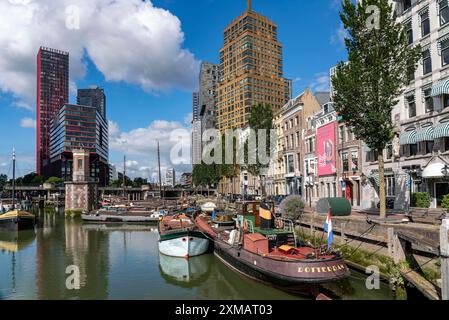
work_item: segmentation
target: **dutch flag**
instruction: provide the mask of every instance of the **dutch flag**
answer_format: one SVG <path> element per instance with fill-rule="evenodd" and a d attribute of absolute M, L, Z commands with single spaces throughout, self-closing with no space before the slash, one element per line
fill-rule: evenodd
<path fill-rule="evenodd" d="M 327 232 L 328 242 L 328 246 L 329 250 L 332 246 L 333 240 L 333 231 L 332 226 L 331 215 L 330 208 L 328 214 L 324 228 L 325 232 Z"/>

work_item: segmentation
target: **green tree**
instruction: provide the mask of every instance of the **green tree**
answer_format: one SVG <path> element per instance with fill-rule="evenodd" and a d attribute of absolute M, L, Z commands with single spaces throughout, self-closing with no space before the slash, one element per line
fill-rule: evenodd
<path fill-rule="evenodd" d="M 109 186 L 112 187 L 118 188 L 119 187 L 123 184 L 122 183 L 120 180 L 112 180 L 111 182 L 110 180 Z"/>
<path fill-rule="evenodd" d="M 249 148 L 248 141 L 245 142 L 245 165 L 246 169 L 251 175 L 259 177 L 259 181 L 262 193 L 262 195 L 265 195 L 265 191 L 263 179 L 263 171 L 268 168 L 269 164 L 265 164 L 259 156 L 265 152 L 270 157 L 273 153 L 272 148 L 276 147 L 271 144 L 270 137 L 270 133 L 273 128 L 273 113 L 271 105 L 267 104 L 259 104 L 252 107 L 249 122 L 250 129 L 255 130 L 256 138 L 256 143 L 255 150 L 250 150 L 256 154 L 255 164 L 249 164 L 248 149 Z M 259 137 L 258 130 L 266 130 L 266 142 L 264 147 L 260 142 Z M 266 150 L 260 150 L 265 147 Z"/>
<path fill-rule="evenodd" d="M 386 0 L 366 0 L 360 3 L 354 3 L 350 0 L 345 0 L 342 4 L 343 8 L 340 16 L 348 35 L 345 40 L 349 61 L 338 65 L 336 74 L 332 79 L 332 83 L 335 90 L 334 107 L 345 123 L 349 125 L 357 138 L 364 141 L 373 150 L 378 150 L 379 173 L 380 177 L 379 196 L 381 204 L 380 209 L 380 214 L 383 219 L 386 215 L 386 200 L 383 150 L 393 137 L 394 126 L 391 115 L 393 108 L 398 102 L 398 98 L 403 92 L 403 88 L 409 81 L 411 72 L 415 71 L 422 52 L 418 46 L 414 48 L 408 45 L 406 33 L 404 26 L 397 22 L 393 9 Z"/>
<path fill-rule="evenodd" d="M 24 185 L 28 185 L 32 184 L 34 178 L 36 178 L 38 176 L 37 173 L 33 172 L 31 173 L 30 173 L 22 177 L 21 183 Z"/>
<path fill-rule="evenodd" d="M 7 175 L 4 174 L 0 174 L 0 190 L 4 190 L 3 189 L 6 184 L 8 180 Z"/>
<path fill-rule="evenodd" d="M 59 184 L 63 183 L 63 179 L 56 177 L 52 177 L 48 178 L 45 182 L 46 183 L 55 185 L 59 185 Z"/>
<path fill-rule="evenodd" d="M 216 164 L 209 164 L 201 163 L 193 167 L 192 179 L 195 186 L 210 188 L 211 185 L 217 184 L 220 180 L 219 166 Z"/>
<path fill-rule="evenodd" d="M 134 187 L 141 187 L 143 185 L 147 184 L 147 179 L 141 178 L 142 177 L 138 177 L 134 179 L 133 183 Z"/>
<path fill-rule="evenodd" d="M 226 163 L 226 136 L 224 133 L 222 136 L 222 162 L 219 166 L 219 172 L 221 178 L 225 178 L 230 180 L 232 189 L 226 191 L 229 193 L 235 194 L 234 185 L 234 178 L 238 175 L 240 167 L 237 162 L 237 138 L 233 136 L 232 146 L 232 150 L 228 150 L 227 152 L 232 152 L 232 163 Z"/>
<path fill-rule="evenodd" d="M 44 181 L 44 177 L 36 175 L 32 180 L 31 183 L 33 185 L 39 185 L 43 184 L 45 180 Z"/>

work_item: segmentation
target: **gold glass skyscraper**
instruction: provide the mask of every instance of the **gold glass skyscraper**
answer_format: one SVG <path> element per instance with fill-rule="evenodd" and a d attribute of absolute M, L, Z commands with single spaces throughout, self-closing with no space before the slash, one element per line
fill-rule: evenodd
<path fill-rule="evenodd" d="M 283 69 L 282 46 L 277 37 L 277 25 L 265 17 L 252 11 L 251 0 L 248 0 L 248 7 L 246 11 L 227 26 L 224 32 L 224 45 L 220 52 L 220 77 L 217 92 L 217 124 L 220 131 L 228 129 L 244 127 L 248 122 L 252 106 L 259 103 L 270 104 L 274 111 L 278 110 L 288 102 L 291 96 L 291 82 L 283 77 Z"/>

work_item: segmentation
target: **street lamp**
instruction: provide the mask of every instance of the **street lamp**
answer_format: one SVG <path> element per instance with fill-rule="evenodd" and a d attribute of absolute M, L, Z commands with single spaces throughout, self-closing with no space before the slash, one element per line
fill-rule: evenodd
<path fill-rule="evenodd" d="M 307 186 L 309 190 L 309 207 L 312 208 L 312 189 L 314 185 L 314 175 L 307 172 Z"/>
<path fill-rule="evenodd" d="M 407 214 L 410 215 L 410 211 L 412 198 L 412 182 L 413 184 L 412 175 L 415 174 L 420 180 L 418 181 L 422 181 L 422 172 L 423 172 L 421 168 L 410 168 L 403 171 L 408 175 L 409 181 L 408 180 L 409 194 L 410 192 L 408 204 Z"/>

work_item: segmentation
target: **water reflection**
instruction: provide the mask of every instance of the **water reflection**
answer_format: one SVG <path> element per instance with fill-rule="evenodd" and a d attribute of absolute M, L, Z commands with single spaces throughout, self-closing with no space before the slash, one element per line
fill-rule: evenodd
<path fill-rule="evenodd" d="M 212 299 L 225 300 L 242 299 L 263 300 L 286 299 L 302 299 L 303 297 L 290 294 L 251 280 L 230 269 L 211 254 L 198 257 L 188 260 L 167 257 L 159 254 L 157 245 L 158 237 L 156 226 L 91 224 L 84 224 L 80 219 L 66 219 L 62 211 L 40 211 L 39 216 L 39 223 L 35 231 L 9 232 L 0 232 L 0 299 L 179 299 Z M 364 278 L 353 277 L 346 282 L 333 289 L 344 299 L 372 298 L 387 299 L 391 297 L 387 288 L 373 292 L 364 289 Z M 66 267 L 76 265 L 80 271 L 80 290 L 68 290 L 66 286 Z"/>
<path fill-rule="evenodd" d="M 213 257 L 212 255 L 205 255 L 189 259 L 169 257 L 165 255 L 159 254 L 159 261 L 161 276 L 168 282 L 166 283 L 177 285 L 181 287 L 190 287 L 197 286 L 203 282 L 206 281 L 209 275 Z"/>

